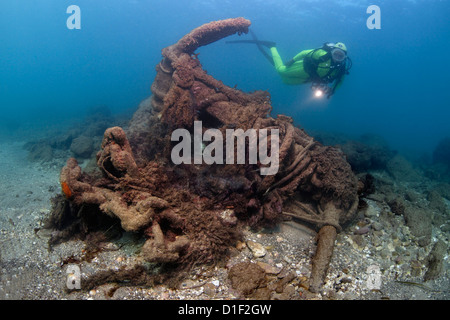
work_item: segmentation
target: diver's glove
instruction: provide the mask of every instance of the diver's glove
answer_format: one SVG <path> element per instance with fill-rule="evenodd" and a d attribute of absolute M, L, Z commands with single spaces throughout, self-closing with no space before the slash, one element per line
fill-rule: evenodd
<path fill-rule="evenodd" d="M 327 87 L 326 95 L 327 99 L 331 99 L 330 98 L 334 93 L 334 89 Z"/>

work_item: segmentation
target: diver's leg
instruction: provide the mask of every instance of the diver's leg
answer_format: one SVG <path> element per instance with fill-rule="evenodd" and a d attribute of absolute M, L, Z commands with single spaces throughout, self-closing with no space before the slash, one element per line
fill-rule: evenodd
<path fill-rule="evenodd" d="M 278 72 L 282 72 L 285 71 L 286 68 L 284 64 L 283 63 L 282 59 L 277 50 L 276 47 L 271 47 L 270 50 L 274 64 L 275 68 Z"/>
<path fill-rule="evenodd" d="M 303 67 L 303 60 L 297 61 L 293 60 L 288 62 L 285 65 L 282 60 L 282 59 L 277 50 L 275 46 L 269 49 L 271 51 L 274 64 L 276 70 L 281 77 L 284 83 L 292 85 L 302 84 L 308 82 L 310 76 L 306 72 Z"/>

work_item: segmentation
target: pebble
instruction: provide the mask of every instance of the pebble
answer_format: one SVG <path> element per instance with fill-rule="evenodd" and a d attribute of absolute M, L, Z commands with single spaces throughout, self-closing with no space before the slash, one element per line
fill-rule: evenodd
<path fill-rule="evenodd" d="M 260 258 L 265 256 L 267 252 L 265 248 L 259 243 L 250 240 L 246 242 L 249 249 L 250 249 L 252 253 L 255 258 Z"/>
<path fill-rule="evenodd" d="M 238 241 L 237 240 L 236 249 L 241 250 L 245 248 L 246 246 L 246 244 L 244 242 Z"/>
<path fill-rule="evenodd" d="M 216 287 L 218 287 L 220 285 L 220 281 L 218 280 L 213 280 L 211 283 Z"/>
<path fill-rule="evenodd" d="M 269 274 L 273 274 L 275 275 L 280 273 L 281 272 L 281 268 L 276 267 L 264 262 L 258 261 L 257 264 L 259 266 L 263 269 L 265 273 Z"/>
<path fill-rule="evenodd" d="M 354 234 L 358 235 L 362 235 L 366 234 L 370 231 L 370 227 L 369 226 L 366 226 L 362 227 L 354 231 Z"/>
<path fill-rule="evenodd" d="M 387 248 L 390 252 L 394 252 L 395 250 L 395 246 L 394 248 L 393 242 L 392 244 L 391 242 L 387 244 Z"/>
<path fill-rule="evenodd" d="M 203 293 L 204 293 L 209 296 L 212 297 L 216 294 L 216 286 L 212 283 L 207 283 L 203 288 Z"/>
<path fill-rule="evenodd" d="M 382 245 L 382 241 L 379 236 L 374 235 L 372 238 L 372 245 L 376 247 L 378 247 Z"/>
<path fill-rule="evenodd" d="M 377 216 L 378 214 L 377 210 L 372 206 L 370 204 L 369 206 L 364 213 L 365 216 L 370 218 L 371 217 Z"/>
<path fill-rule="evenodd" d="M 292 258 L 291 260 L 288 256 L 284 256 L 283 259 L 285 261 L 289 264 L 293 263 Z"/>
<path fill-rule="evenodd" d="M 382 224 L 376 221 L 376 223 L 375 221 L 372 225 L 372 227 L 375 231 L 379 231 L 383 229 L 383 228 Z"/>

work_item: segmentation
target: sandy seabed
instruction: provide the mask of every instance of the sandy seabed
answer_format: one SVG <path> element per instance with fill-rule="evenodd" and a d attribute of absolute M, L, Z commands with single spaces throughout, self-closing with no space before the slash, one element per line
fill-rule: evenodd
<path fill-rule="evenodd" d="M 356 223 L 339 234 L 325 285 L 320 293 L 314 294 L 307 290 L 311 267 L 311 258 L 315 251 L 314 231 L 292 221 L 285 221 L 272 230 L 245 231 L 245 239 L 235 247 L 228 262 L 222 266 L 211 267 L 203 266 L 195 268 L 178 288 L 168 288 L 163 285 L 152 287 L 131 286 L 124 283 L 105 283 L 89 290 L 68 290 L 67 285 L 70 258 L 81 258 L 85 251 L 85 242 L 74 240 L 55 246 L 49 251 L 48 242 L 49 232 L 42 229 L 42 222 L 51 210 L 51 198 L 60 192 L 59 173 L 69 154 L 61 154 L 49 163 L 29 162 L 22 142 L 1 142 L 0 150 L 0 299 L 75 299 L 79 300 L 130 299 L 161 299 L 168 300 L 189 299 L 198 300 L 221 299 L 241 299 L 245 298 L 232 284 L 229 275 L 230 267 L 244 261 L 257 264 L 265 273 L 267 278 L 277 282 L 278 286 L 268 292 L 265 298 L 287 300 L 321 299 L 402 300 L 418 299 L 427 300 L 447 300 L 450 296 L 448 249 L 443 260 L 443 270 L 437 279 L 423 282 L 423 277 L 427 269 L 425 262 L 436 240 L 442 239 L 448 243 L 448 234 L 439 229 L 433 228 L 432 243 L 427 246 L 418 246 L 401 216 L 393 216 L 393 222 L 388 226 L 382 220 L 381 210 L 386 210 L 386 205 L 375 197 L 366 200 L 368 207 L 361 214 L 360 224 Z M 100 271 L 125 269 L 141 262 L 137 253 L 142 243 L 128 232 L 119 239 L 103 245 L 109 249 L 98 253 L 92 260 L 76 264 L 81 273 L 80 281 Z M 370 279 L 367 269 L 374 265 L 381 271 L 380 286 L 374 290 L 368 283 Z M 361 221 L 365 221 L 370 227 L 367 231 Z"/>

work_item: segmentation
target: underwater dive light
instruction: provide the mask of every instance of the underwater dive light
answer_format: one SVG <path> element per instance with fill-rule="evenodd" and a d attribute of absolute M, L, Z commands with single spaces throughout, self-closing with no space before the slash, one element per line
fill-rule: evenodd
<path fill-rule="evenodd" d="M 323 96 L 329 92 L 330 88 L 324 83 L 313 83 L 311 86 L 311 91 L 312 89 L 315 98 L 322 98 Z"/>

